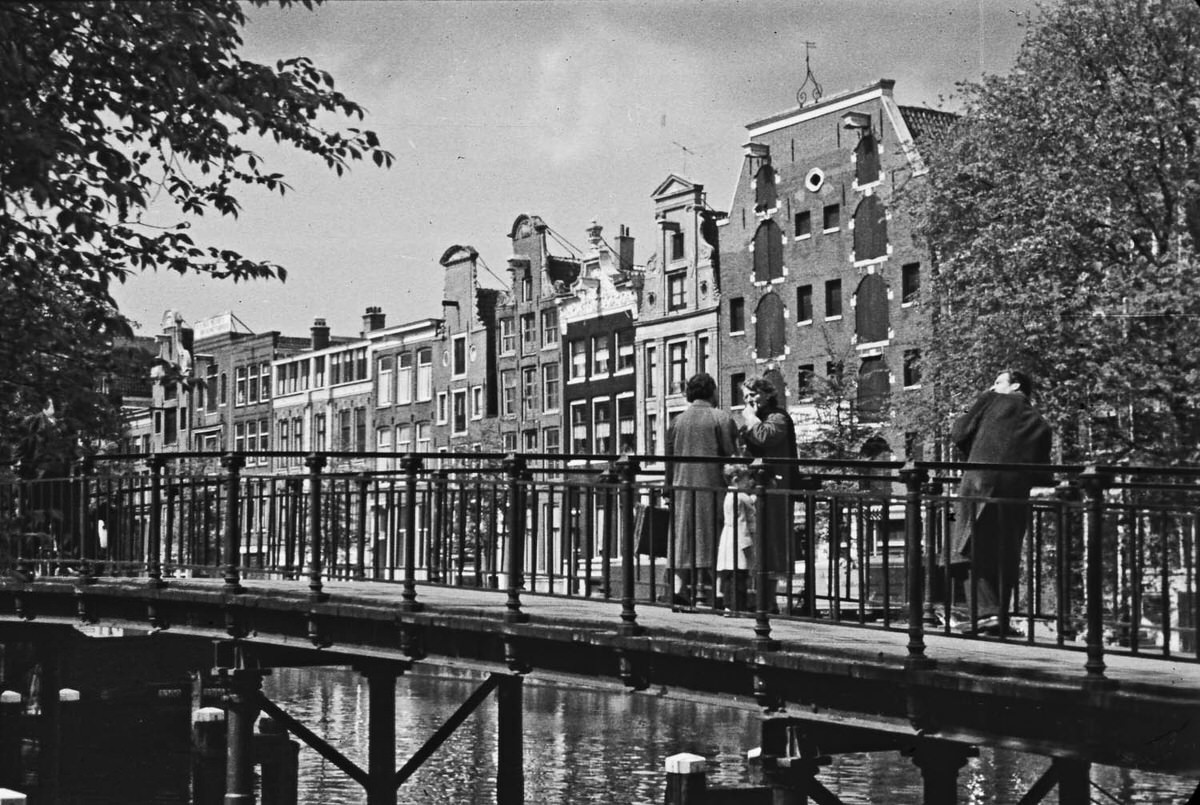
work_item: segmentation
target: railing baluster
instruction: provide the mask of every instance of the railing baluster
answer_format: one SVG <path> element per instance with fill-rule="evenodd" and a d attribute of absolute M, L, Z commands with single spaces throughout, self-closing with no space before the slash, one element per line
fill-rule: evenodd
<path fill-rule="evenodd" d="M 923 588 L 922 547 L 922 487 L 928 479 L 928 471 L 910 461 L 900 471 L 900 477 L 906 488 L 905 503 L 905 533 L 908 598 L 908 630 L 909 640 L 907 647 L 906 668 L 913 670 L 930 668 L 936 663 L 925 655 L 923 614 L 925 609 Z"/>
<path fill-rule="evenodd" d="M 766 526 L 768 514 L 767 492 L 774 472 L 766 466 L 761 458 L 757 458 L 751 465 L 755 485 L 754 487 L 756 514 L 754 542 L 757 565 L 756 587 L 755 648 L 760 651 L 776 651 L 780 649 L 780 642 L 770 637 L 771 629 L 769 618 L 769 610 L 772 602 L 768 602 L 768 591 L 771 586 L 770 572 L 767 568 Z"/>
<path fill-rule="evenodd" d="M 1086 496 L 1086 590 L 1087 624 L 1086 649 L 1087 653 L 1085 687 L 1114 687 L 1116 683 L 1105 678 L 1103 631 L 1104 582 L 1103 537 L 1104 493 L 1113 481 L 1112 476 L 1090 465 L 1078 478 Z"/>
<path fill-rule="evenodd" d="M 635 596 L 634 552 L 635 548 L 634 535 L 635 514 L 634 508 L 637 495 L 636 476 L 640 468 L 638 462 L 632 456 L 624 455 L 614 465 L 620 479 L 620 529 L 622 564 L 622 578 L 621 621 L 617 630 L 619 635 L 630 636 L 643 634 L 645 630 L 638 622 L 634 604 Z"/>
<path fill-rule="evenodd" d="M 314 453 L 305 458 L 305 464 L 309 472 L 309 537 L 308 535 L 310 557 L 309 568 L 309 600 L 313 602 L 321 602 L 328 599 L 328 594 L 323 591 L 322 575 L 323 571 L 322 558 L 322 483 L 321 472 L 326 463 L 326 456 Z"/>
<path fill-rule="evenodd" d="M 509 622 L 527 622 L 529 615 L 521 611 L 520 596 L 519 591 L 522 584 L 523 554 L 525 535 L 525 504 L 523 482 L 525 471 L 525 459 L 515 454 L 510 454 L 504 459 L 503 466 L 507 477 L 508 497 L 507 538 L 508 545 L 507 564 L 507 594 L 505 620 Z"/>
<path fill-rule="evenodd" d="M 404 567 L 402 600 L 400 604 L 400 610 L 412 612 L 422 610 L 422 606 L 417 600 L 415 581 L 417 519 L 416 515 L 418 474 L 422 468 L 422 459 L 414 454 L 408 454 L 401 459 L 401 465 L 405 474 L 405 499 Z"/>
<path fill-rule="evenodd" d="M 240 582 L 240 544 L 241 540 L 239 519 L 240 513 L 240 472 L 246 461 L 245 456 L 237 453 L 229 453 L 222 456 L 221 463 L 226 470 L 226 513 L 223 549 L 224 571 L 224 584 L 226 592 L 237 593 L 243 592 Z"/>
<path fill-rule="evenodd" d="M 368 510 L 368 490 L 369 480 L 367 474 L 361 474 L 357 480 L 357 488 L 358 518 L 356 539 L 357 545 L 356 565 L 353 577 L 355 581 L 366 581 L 366 545 Z"/>
<path fill-rule="evenodd" d="M 151 475 L 150 530 L 146 569 L 150 588 L 160 588 L 166 585 L 162 580 L 161 558 L 162 532 L 162 476 L 166 458 L 156 453 L 149 459 L 149 467 Z M 231 583 L 227 572 L 226 581 L 227 586 Z M 237 585 L 236 577 L 232 584 Z"/>
<path fill-rule="evenodd" d="M 81 586 L 95 582 L 94 563 L 95 549 L 91 534 L 92 530 L 95 526 L 89 507 L 89 495 L 92 476 L 94 472 L 94 460 L 88 455 L 77 462 L 77 482 L 79 486 L 78 509 L 78 551 L 80 562 L 78 582 Z"/>

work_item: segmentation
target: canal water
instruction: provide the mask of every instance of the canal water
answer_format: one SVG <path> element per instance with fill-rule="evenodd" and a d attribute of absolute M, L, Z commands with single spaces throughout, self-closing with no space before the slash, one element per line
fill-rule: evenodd
<path fill-rule="evenodd" d="M 710 786 L 748 785 L 758 781 L 745 753 L 759 743 L 759 711 L 749 702 L 683 700 L 660 690 L 629 694 L 622 687 L 541 680 L 531 675 L 524 683 L 525 800 L 532 805 L 563 803 L 659 805 L 663 800 L 665 757 L 687 751 L 710 760 Z M 2 786 L 22 790 L 40 805 L 184 805 L 189 801 L 187 708 L 168 713 L 101 702 L 77 713 L 59 730 L 60 752 L 39 752 L 37 740 L 14 741 L 0 723 L 0 751 L 4 756 Z M 263 682 L 267 696 L 362 767 L 366 764 L 368 695 L 366 680 L 350 668 L 278 669 Z M 491 803 L 495 801 L 497 721 L 493 694 L 398 791 L 401 804 Z M 480 673 L 423 664 L 397 680 L 397 768 L 404 763 L 483 681 Z M 912 763 L 893 752 L 836 757 L 818 778 L 847 805 L 918 805 L 922 801 L 921 778 Z M 960 773 L 960 802 L 970 805 L 998 805 L 1018 802 L 1046 767 L 1044 758 L 983 749 Z M 1093 803 L 1183 803 L 1195 789 L 1197 781 L 1103 767 L 1092 768 Z M 307 746 L 300 751 L 300 804 L 362 803 L 363 790 Z M 1053 791 L 1043 802 L 1057 802 Z"/>

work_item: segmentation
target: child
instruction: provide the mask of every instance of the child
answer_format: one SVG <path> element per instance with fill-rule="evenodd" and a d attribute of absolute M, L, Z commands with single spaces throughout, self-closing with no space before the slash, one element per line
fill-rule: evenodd
<path fill-rule="evenodd" d="M 725 607 L 727 612 L 747 609 L 746 594 L 749 571 L 753 565 L 753 544 L 755 532 L 756 501 L 754 494 L 754 479 L 749 467 L 743 464 L 734 464 L 727 467 L 726 474 L 730 488 L 724 497 L 723 527 L 719 537 L 716 567 Z"/>

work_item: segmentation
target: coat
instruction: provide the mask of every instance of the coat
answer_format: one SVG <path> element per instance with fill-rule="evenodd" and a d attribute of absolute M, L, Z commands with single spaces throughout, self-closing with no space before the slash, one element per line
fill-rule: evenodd
<path fill-rule="evenodd" d="M 758 557 L 762 563 L 761 569 L 771 573 L 788 571 L 788 549 L 794 534 L 792 489 L 796 469 L 794 465 L 774 465 L 770 467 L 775 476 L 772 489 L 768 490 L 764 521 L 761 528 L 764 543 Z M 784 409 L 774 408 L 767 411 L 758 424 L 742 429 L 741 436 L 746 453 L 757 458 L 797 459 L 797 448 L 794 424 Z"/>
<path fill-rule="evenodd" d="M 726 485 L 722 462 L 705 463 L 671 460 L 682 457 L 729 457 L 735 454 L 737 443 L 737 426 L 731 414 L 715 407 L 708 400 L 695 400 L 668 427 L 665 446 L 667 480 L 672 489 L 672 513 L 674 556 L 674 566 L 680 570 L 688 570 L 693 567 L 712 569 Z"/>
<path fill-rule="evenodd" d="M 1053 483 L 1050 473 L 982 468 L 965 470 L 960 483 L 954 537 L 951 548 L 951 563 L 971 561 L 974 550 L 976 569 L 999 569 L 1001 556 L 1006 576 L 1013 577 L 1019 567 L 1021 540 L 1025 532 L 1029 492 L 1033 485 Z M 955 421 L 951 430 L 951 438 L 964 459 L 973 463 L 1046 464 L 1050 462 L 1051 430 L 1041 415 L 1023 394 L 1005 394 L 989 391 L 979 397 L 970 410 Z"/>

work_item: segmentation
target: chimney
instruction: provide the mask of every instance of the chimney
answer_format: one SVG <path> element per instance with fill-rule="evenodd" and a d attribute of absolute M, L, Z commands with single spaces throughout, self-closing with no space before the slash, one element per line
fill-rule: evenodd
<path fill-rule="evenodd" d="M 366 308 L 363 318 L 363 330 L 364 334 L 375 330 L 379 330 L 385 328 L 385 315 L 380 307 L 373 306 Z"/>
<path fill-rule="evenodd" d="M 323 318 L 314 319 L 311 329 L 311 347 L 314 351 L 327 348 L 330 344 L 330 330 Z"/>
<path fill-rule="evenodd" d="M 619 262 L 618 268 L 622 271 L 630 271 L 634 266 L 634 237 L 629 234 L 629 228 L 625 225 L 621 225 L 616 239 L 616 245 L 617 255 Z"/>

